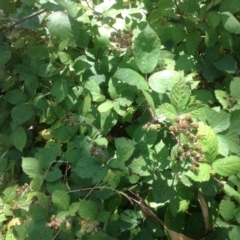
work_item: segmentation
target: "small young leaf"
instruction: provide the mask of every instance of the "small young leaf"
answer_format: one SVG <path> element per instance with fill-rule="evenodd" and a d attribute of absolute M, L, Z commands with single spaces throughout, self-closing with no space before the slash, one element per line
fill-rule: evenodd
<path fill-rule="evenodd" d="M 159 38 L 155 31 L 151 28 L 148 25 L 137 37 L 135 40 L 134 45 L 134 50 L 133 48 L 135 61 L 139 69 L 142 73 L 149 73 L 153 71 L 156 66 L 157 65 L 160 54 L 161 43 Z"/>
<path fill-rule="evenodd" d="M 139 90 L 147 90 L 149 89 L 148 85 L 146 81 L 140 74 L 135 71 L 131 69 L 123 68 L 119 68 L 114 75 L 114 77 L 130 85 L 136 86 Z"/>
<path fill-rule="evenodd" d="M 19 126 L 13 130 L 10 136 L 11 141 L 14 146 L 19 150 L 22 151 L 26 144 L 27 138 L 26 132 L 25 132 L 24 128 L 23 128 Z"/>
<path fill-rule="evenodd" d="M 240 166 L 240 157 L 234 156 L 228 156 L 228 157 L 220 159 L 217 159 L 217 160 L 213 162 L 212 166 L 214 170 L 217 173 L 222 176 L 230 176 L 239 172 Z"/>
<path fill-rule="evenodd" d="M 70 205 L 70 198 L 68 194 L 64 191 L 60 190 L 57 190 L 53 192 L 52 196 L 52 200 L 53 204 L 61 210 L 66 211 L 67 211 Z"/>

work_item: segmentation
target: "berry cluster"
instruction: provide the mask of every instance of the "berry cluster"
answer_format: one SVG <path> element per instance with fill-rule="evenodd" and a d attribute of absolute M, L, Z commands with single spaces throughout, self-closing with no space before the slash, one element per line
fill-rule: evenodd
<path fill-rule="evenodd" d="M 227 109 L 231 108 L 236 104 L 238 103 L 238 100 L 237 100 L 231 95 L 227 96 L 223 96 L 223 97 L 227 102 Z"/>
<path fill-rule="evenodd" d="M 145 130 L 151 130 L 156 131 L 160 129 L 161 127 L 161 125 L 157 123 L 157 124 L 149 122 L 148 122 L 144 125 L 143 125 L 142 129 Z"/>
<path fill-rule="evenodd" d="M 30 184 L 26 183 L 22 186 L 18 186 L 17 190 L 16 188 L 16 193 L 19 195 L 21 195 L 29 191 L 30 189 L 29 185 Z"/>
<path fill-rule="evenodd" d="M 110 41 L 115 44 L 113 49 L 119 52 L 122 52 L 122 49 L 126 48 L 131 49 L 132 47 L 132 39 L 133 35 L 131 30 L 125 29 L 123 31 L 119 30 L 116 31 L 111 33 Z"/>
<path fill-rule="evenodd" d="M 66 228 L 66 229 L 70 229 L 71 227 L 71 226 L 68 220 L 64 219 L 66 218 L 61 219 L 57 219 L 55 215 L 52 215 L 51 217 L 51 221 L 50 223 L 46 223 L 46 227 L 50 227 L 55 229 L 59 229 L 62 224 L 65 224 Z"/>
<path fill-rule="evenodd" d="M 198 164 L 199 162 L 203 162 L 205 161 L 205 157 L 202 150 L 201 146 L 200 135 L 197 135 L 198 123 L 194 122 L 193 123 L 192 116 L 190 115 L 186 115 L 182 117 L 175 117 L 174 120 L 175 124 L 174 125 L 169 127 L 169 130 L 178 142 L 179 145 L 176 154 L 176 159 L 182 161 L 190 160 L 190 164 L 189 166 L 192 171 L 198 171 Z M 182 143 L 181 138 L 185 138 L 184 143 Z"/>
<path fill-rule="evenodd" d="M 69 126 L 76 126 L 80 125 L 80 122 L 77 115 L 75 113 L 69 112 L 71 113 L 64 113 L 61 119 L 59 120 L 63 123 L 64 123 Z"/>
<path fill-rule="evenodd" d="M 95 232 L 98 231 L 99 222 L 97 221 L 92 222 L 94 223 L 90 223 L 90 219 L 85 219 L 87 220 L 81 220 L 79 223 L 82 227 L 80 231 L 81 231 L 82 234 L 87 234 L 85 233 L 90 232 L 94 230 Z"/>

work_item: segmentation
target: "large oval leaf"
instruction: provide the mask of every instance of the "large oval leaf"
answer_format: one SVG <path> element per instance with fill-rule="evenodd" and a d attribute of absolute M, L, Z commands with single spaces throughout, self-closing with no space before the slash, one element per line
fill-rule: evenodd
<path fill-rule="evenodd" d="M 139 36 L 135 39 L 134 46 L 134 53 L 135 61 L 139 69 L 142 73 L 149 73 L 153 71 L 156 66 L 157 65 L 160 54 L 161 43 L 159 38 L 158 36 L 153 29 L 148 26 L 138 35 Z"/>
<path fill-rule="evenodd" d="M 240 157 L 234 156 L 231 156 L 224 158 L 214 161 L 212 165 L 215 172 L 222 176 L 231 176 L 231 175 L 239 173 L 240 165 Z"/>
<path fill-rule="evenodd" d="M 118 69 L 114 75 L 114 77 L 130 85 L 136 86 L 138 89 L 143 90 L 148 90 L 149 88 L 147 83 L 143 77 L 138 73 L 131 69 L 123 68 L 119 69 Z"/>
<path fill-rule="evenodd" d="M 175 84 L 180 78 L 180 74 L 176 71 L 172 70 L 162 70 L 164 71 L 160 71 L 153 74 L 149 77 L 149 84 L 150 88 L 156 92 L 160 93 L 164 93 L 167 91 L 172 89 L 172 88 Z"/>

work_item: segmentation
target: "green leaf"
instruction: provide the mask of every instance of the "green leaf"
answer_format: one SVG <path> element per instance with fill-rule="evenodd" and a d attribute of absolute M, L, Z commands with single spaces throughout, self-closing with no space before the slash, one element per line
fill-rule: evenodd
<path fill-rule="evenodd" d="M 220 14 L 218 12 L 214 11 L 211 11 L 207 13 L 207 21 L 212 28 L 215 29 L 217 27 L 221 20 Z"/>
<path fill-rule="evenodd" d="M 229 153 L 229 147 L 228 142 L 222 135 L 218 134 L 217 136 L 218 142 L 218 153 L 225 157 L 227 157 Z"/>
<path fill-rule="evenodd" d="M 178 113 L 174 106 L 168 103 L 165 103 L 160 106 L 160 107 L 156 109 L 157 116 L 159 119 L 163 117 L 167 118 L 168 119 L 174 119 L 178 114 Z"/>
<path fill-rule="evenodd" d="M 115 139 L 116 153 L 118 161 L 124 162 L 128 160 L 131 156 L 134 150 L 134 145 L 132 141 L 126 138 L 117 138 Z"/>
<path fill-rule="evenodd" d="M 222 200 L 219 206 L 219 212 L 224 219 L 224 220 L 229 221 L 233 219 L 235 215 L 236 209 L 235 205 L 232 201 L 228 200 Z"/>
<path fill-rule="evenodd" d="M 230 114 L 227 113 L 222 111 L 223 112 L 217 112 L 212 109 L 208 108 L 207 111 L 207 120 L 208 122 L 215 132 L 216 133 L 222 132 L 228 129 L 230 125 Z"/>
<path fill-rule="evenodd" d="M 205 163 L 199 163 L 198 166 L 199 164 L 198 171 L 196 173 L 191 171 L 189 171 L 185 174 L 189 177 L 195 181 L 200 182 L 209 181 L 210 177 L 211 170 L 211 166 L 209 164 Z"/>
<path fill-rule="evenodd" d="M 42 170 L 40 166 L 40 164 L 38 160 L 34 158 L 24 158 L 23 156 L 22 161 L 22 168 L 25 173 L 31 178 L 33 178 L 38 177 L 42 175 Z"/>
<path fill-rule="evenodd" d="M 46 175 L 45 178 L 45 180 L 49 182 L 53 182 L 61 178 L 62 178 L 62 171 L 59 169 L 55 169 L 53 170 L 49 170 Z"/>
<path fill-rule="evenodd" d="M 66 211 L 69 209 L 70 203 L 70 198 L 68 194 L 64 191 L 60 190 L 57 190 L 53 192 L 52 196 L 52 200 L 53 204 L 61 210 Z"/>
<path fill-rule="evenodd" d="M 214 161 L 218 153 L 218 142 L 217 137 L 215 133 L 212 128 L 208 126 L 201 122 L 199 122 L 198 133 L 197 133 L 200 137 L 201 135 L 201 143 L 203 152 L 205 156 L 207 162 L 210 163 Z"/>
<path fill-rule="evenodd" d="M 223 107 L 224 108 L 226 109 L 228 107 L 228 103 L 227 98 L 228 100 L 228 95 L 225 91 L 219 90 L 215 90 L 215 93 L 216 97 Z"/>
<path fill-rule="evenodd" d="M 8 14 L 15 13 L 16 11 L 16 7 L 17 5 L 15 1 L 13 0 L 8 0 L 4 1 L 1 1 L 0 4 L 0 8 L 4 13 Z M 4 55 L 5 54 L 1 54 L 0 56 Z"/>
<path fill-rule="evenodd" d="M 56 81 L 55 80 L 52 86 L 51 93 L 55 98 L 56 103 L 59 103 L 63 101 L 67 95 L 68 93 L 68 87 L 67 83 L 65 79 L 60 79 Z"/>
<path fill-rule="evenodd" d="M 186 47 L 189 54 L 191 54 L 197 49 L 198 45 L 201 40 L 201 36 L 199 32 L 191 32 L 191 33 L 187 35 L 186 40 Z"/>
<path fill-rule="evenodd" d="M 148 25 L 137 37 L 134 42 L 134 50 L 133 48 L 134 57 L 136 64 L 141 72 L 144 73 L 149 73 L 153 71 L 156 66 L 157 65 L 160 54 L 161 43 L 159 38 L 155 31 Z"/>
<path fill-rule="evenodd" d="M 199 119 L 203 121 L 206 119 L 206 105 L 202 104 L 195 103 L 193 104 L 188 105 L 184 111 L 183 112 L 183 113 L 187 113 L 192 115 L 195 118 Z"/>
<path fill-rule="evenodd" d="M 143 94 L 149 105 L 152 109 L 154 112 L 155 108 L 154 103 L 152 96 L 147 92 L 146 91 L 142 91 Z"/>
<path fill-rule="evenodd" d="M 238 20 L 234 17 L 235 16 L 231 14 L 233 13 L 227 12 L 223 12 L 222 14 L 221 12 L 221 17 L 224 28 L 229 32 L 235 34 L 240 34 L 240 24 Z"/>
<path fill-rule="evenodd" d="M 174 85 L 178 82 L 180 78 L 180 74 L 176 71 L 172 70 L 164 70 L 162 71 L 153 73 L 149 78 L 149 85 L 152 90 L 159 93 L 165 93 L 170 90 L 171 90 Z"/>
<path fill-rule="evenodd" d="M 240 2 L 237 0 L 231 0 L 230 2 L 227 0 L 222 0 L 220 6 L 220 8 L 219 8 L 221 12 L 227 11 L 232 13 L 233 14 L 238 12 L 239 10 L 240 12 Z"/>
<path fill-rule="evenodd" d="M 80 200 L 79 204 L 79 208 L 78 212 L 81 218 L 84 219 L 90 219 L 92 221 L 96 219 L 97 218 L 98 210 L 97 205 L 92 201 L 90 201 Z"/>
<path fill-rule="evenodd" d="M 233 226 L 233 227 L 229 233 L 229 240 L 238 240 L 240 235 L 240 227 L 238 226 Z"/>
<path fill-rule="evenodd" d="M 51 12 L 48 17 L 48 21 L 47 26 L 50 33 L 52 37 L 55 37 L 59 42 L 68 38 L 73 39 L 73 35 L 69 18 L 67 14 L 63 12 L 58 11 L 56 12 Z"/>
<path fill-rule="evenodd" d="M 61 127 L 51 130 L 51 133 L 52 137 L 59 141 L 63 143 L 66 142 L 68 142 L 75 133 L 77 129 L 75 127 L 74 129 L 70 127 L 65 126 L 61 126 Z"/>
<path fill-rule="evenodd" d="M 14 89 L 16 90 L 8 91 L 4 97 L 4 99 L 5 99 L 12 104 L 16 105 L 20 105 L 27 102 L 29 99 L 29 98 L 23 91 L 19 89 Z"/>
<path fill-rule="evenodd" d="M 240 203 L 240 195 L 237 191 L 227 184 L 224 184 L 224 185 L 223 189 L 226 195 L 234 199 Z"/>
<path fill-rule="evenodd" d="M 119 68 L 114 75 L 114 77 L 130 85 L 136 86 L 139 90 L 147 90 L 149 89 L 148 85 L 146 81 L 140 74 L 135 71 L 131 69 L 123 68 Z"/>
<path fill-rule="evenodd" d="M 176 65 L 176 69 L 178 70 L 189 71 L 196 70 L 196 69 L 193 57 L 191 55 L 185 54 L 180 56 L 179 57 L 177 60 Z"/>
<path fill-rule="evenodd" d="M 237 111 L 233 111 L 231 114 L 230 121 L 230 130 L 237 133 L 239 136 L 240 134 L 240 110 L 235 110 Z"/>
<path fill-rule="evenodd" d="M 25 132 L 24 128 L 23 128 L 19 126 L 20 127 L 15 128 L 12 132 L 10 136 L 10 139 L 12 143 L 18 150 L 22 151 L 26 144 L 27 138 L 26 132 Z"/>
<path fill-rule="evenodd" d="M 237 63 L 237 62 L 232 56 L 228 55 L 225 55 L 222 57 L 217 61 L 212 64 L 218 69 L 218 70 L 226 72 L 232 74 L 237 74 L 239 73 L 239 69 Z"/>
<path fill-rule="evenodd" d="M 172 104 L 178 112 L 179 113 L 180 113 L 184 110 L 186 106 L 189 101 L 191 95 L 191 91 L 189 87 L 185 82 L 186 81 L 180 80 L 175 84 L 170 93 L 170 99 Z"/>
<path fill-rule="evenodd" d="M 239 137 L 237 133 L 233 131 L 229 130 L 227 132 L 221 133 L 217 135 L 223 140 L 221 141 L 227 142 L 228 146 L 226 147 L 228 148 L 230 152 L 237 153 L 239 153 L 240 152 L 240 148 Z"/>
<path fill-rule="evenodd" d="M 18 187 L 17 185 L 9 187 L 8 187 L 4 189 L 3 194 L 4 195 L 3 199 L 6 203 L 10 203 L 16 199 L 17 197 L 17 193 L 16 191 Z"/>
<path fill-rule="evenodd" d="M 109 100 L 107 100 L 107 101 L 103 103 L 98 106 L 98 110 L 101 114 L 101 112 L 106 112 L 110 110 L 114 107 L 114 102 Z"/>
<path fill-rule="evenodd" d="M 74 172 L 76 172 L 79 177 L 84 178 L 93 178 L 101 168 L 101 163 L 99 162 L 94 158 L 87 157 L 89 158 L 79 159 L 79 160 L 76 167 L 74 168 Z"/>
<path fill-rule="evenodd" d="M 173 187 L 171 183 L 163 180 L 161 179 L 157 179 L 159 180 L 154 181 L 152 185 L 153 189 L 153 195 L 155 202 L 159 203 L 163 203 L 170 200 L 171 198 L 175 197 L 175 193 L 176 194 Z"/>
<path fill-rule="evenodd" d="M 136 211 L 132 210 L 126 210 L 122 212 L 120 216 L 119 222 L 119 226 L 123 229 L 130 229 L 135 228 L 138 224 L 138 215 Z"/>
<path fill-rule="evenodd" d="M 29 120 L 33 115 L 33 110 L 31 105 L 18 105 L 20 106 L 16 106 L 12 108 L 11 113 L 12 118 L 15 123 L 19 125 Z"/>
<path fill-rule="evenodd" d="M 99 85 L 96 81 L 92 79 L 92 80 L 87 81 L 86 86 L 85 84 L 86 89 L 88 89 L 92 97 L 92 100 L 98 102 L 102 102 L 105 98 L 105 96 L 101 94 L 101 91 Z"/>
<path fill-rule="evenodd" d="M 217 173 L 222 176 L 231 176 L 231 175 L 239 173 L 240 165 L 240 157 L 234 156 L 228 156 L 228 157 L 220 159 L 217 159 L 217 160 L 213 162 L 212 166 L 214 170 Z"/>
<path fill-rule="evenodd" d="M 134 173 L 140 176 L 149 176 L 150 174 L 148 170 L 148 168 L 146 160 L 141 156 L 142 157 L 136 158 L 134 159 L 131 164 L 126 167 L 130 170 L 131 173 Z"/>
<path fill-rule="evenodd" d="M 230 91 L 232 96 L 236 99 L 240 99 L 240 77 L 236 77 L 231 81 L 230 86 Z"/>

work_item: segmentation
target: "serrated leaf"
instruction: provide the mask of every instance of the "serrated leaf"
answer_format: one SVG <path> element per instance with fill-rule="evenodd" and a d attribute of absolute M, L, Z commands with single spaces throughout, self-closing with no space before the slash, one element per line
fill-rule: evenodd
<path fill-rule="evenodd" d="M 177 113 L 181 113 L 184 109 L 189 101 L 191 95 L 191 91 L 189 86 L 184 82 L 186 81 L 180 80 L 174 85 L 170 93 L 170 99 L 172 104 L 176 109 L 179 112 Z"/>
<path fill-rule="evenodd" d="M 221 17 L 224 28 L 229 32 L 235 34 L 240 34 L 240 25 L 239 21 L 235 18 L 233 14 L 229 12 L 223 12 L 222 14 L 221 12 Z"/>
<path fill-rule="evenodd" d="M 33 111 L 32 106 L 28 105 L 18 105 L 20 106 L 15 106 L 11 111 L 11 115 L 14 122 L 19 125 L 29 120 L 33 115 Z"/>
<path fill-rule="evenodd" d="M 219 13 L 215 11 L 211 11 L 207 13 L 207 20 L 210 26 L 214 29 L 217 27 L 220 22 L 221 18 Z"/>
<path fill-rule="evenodd" d="M 134 57 L 136 64 L 141 72 L 144 73 L 149 73 L 153 71 L 157 64 L 160 55 L 161 43 L 159 38 L 155 31 L 149 26 L 147 26 L 137 37 L 134 42 L 134 50 L 133 48 Z"/>
<path fill-rule="evenodd" d="M 53 192 L 52 197 L 52 201 L 55 206 L 61 210 L 66 211 L 67 211 L 70 205 L 70 198 L 68 194 L 64 191 L 60 190 L 57 190 Z"/>
<path fill-rule="evenodd" d="M 2 66 L 8 62 L 11 58 L 11 53 L 13 52 L 9 51 L 3 51 L 0 56 L 0 66 Z"/>
<path fill-rule="evenodd" d="M 195 31 L 196 32 L 191 32 L 191 33 L 187 35 L 186 40 L 186 47 L 189 54 L 191 54 L 197 49 L 198 45 L 201 40 L 201 36 L 200 33 L 199 33 Z"/>
<path fill-rule="evenodd" d="M 235 205 L 232 201 L 228 200 L 222 200 L 219 206 L 219 212 L 224 219 L 224 220 L 229 221 L 233 219 L 235 215 L 236 209 Z"/>
<path fill-rule="evenodd" d="M 91 158 L 87 158 L 85 159 L 80 159 L 77 164 L 77 165 L 74 170 L 79 177 L 84 178 L 93 178 L 101 168 L 101 163 L 96 160 L 97 159 Z"/>
<path fill-rule="evenodd" d="M 234 153 L 238 153 L 240 152 L 240 148 L 239 137 L 237 133 L 233 131 L 229 130 L 226 132 L 218 134 L 221 139 L 223 139 L 224 142 L 227 142 L 228 146 L 227 147 L 229 151 Z"/>
<path fill-rule="evenodd" d="M 238 240 L 240 235 L 240 227 L 238 226 L 233 226 L 233 227 L 229 233 L 228 236 L 229 234 L 229 240 Z"/>
<path fill-rule="evenodd" d="M 15 128 L 12 132 L 10 136 L 10 139 L 13 145 L 20 151 L 22 151 L 26 144 L 27 138 L 26 132 L 25 132 L 24 128 L 23 128 L 19 126 L 20 127 Z"/>
<path fill-rule="evenodd" d="M 212 128 L 208 126 L 201 122 L 199 124 L 198 131 L 197 135 L 201 136 L 201 144 L 203 152 L 205 156 L 207 162 L 210 163 L 214 161 L 218 153 L 218 142 L 217 137 L 215 133 Z"/>
<path fill-rule="evenodd" d="M 140 74 L 135 71 L 131 69 L 123 68 L 119 68 L 114 75 L 114 77 L 122 81 L 123 82 L 127 83 L 127 84 L 135 86 L 137 89 L 142 90 L 147 90 L 149 89 L 148 85 L 146 81 Z"/>
<path fill-rule="evenodd" d="M 75 127 L 75 129 L 71 129 L 70 127 L 65 126 L 61 126 L 61 127 L 51 130 L 50 134 L 51 134 L 52 137 L 59 141 L 63 143 L 68 142 L 73 136 L 77 130 Z"/>
<path fill-rule="evenodd" d="M 218 142 L 218 153 L 225 157 L 227 157 L 229 153 L 229 147 L 228 142 L 222 135 L 218 134 L 217 136 Z"/>
<path fill-rule="evenodd" d="M 230 121 L 230 130 L 237 133 L 239 136 L 240 134 L 240 110 L 235 110 L 237 111 L 233 111 L 231 114 Z"/>
<path fill-rule="evenodd" d="M 147 163 L 144 159 L 143 157 L 138 157 L 140 158 L 135 158 L 131 163 L 131 164 L 126 167 L 129 169 L 131 173 L 134 173 L 140 176 L 149 176 L 150 174 L 148 170 Z"/>
<path fill-rule="evenodd" d="M 49 170 L 46 175 L 45 178 L 46 181 L 49 182 L 53 182 L 61 178 L 62 176 L 62 171 L 59 169 L 55 169 L 53 170 Z"/>
<path fill-rule="evenodd" d="M 8 91 L 4 97 L 4 99 L 5 99 L 12 104 L 16 105 L 20 105 L 27 102 L 29 99 L 29 98 L 23 91 L 19 89 L 14 89 L 16 90 Z"/>
<path fill-rule="evenodd" d="M 231 175 L 239 173 L 240 165 L 240 157 L 234 156 L 230 156 L 225 158 L 219 159 L 217 159 L 217 160 L 213 162 L 212 166 L 214 170 L 217 173 L 222 176 L 231 176 Z"/>
<path fill-rule="evenodd" d="M 180 74 L 176 71 L 172 70 L 161 70 L 163 71 L 156 72 L 151 75 L 148 80 L 150 88 L 154 91 L 160 93 L 165 93 L 170 90 L 171 90 L 174 85 L 178 82 L 180 78 Z"/>
<path fill-rule="evenodd" d="M 178 113 L 174 106 L 168 103 L 165 103 L 163 104 L 158 108 L 156 110 L 157 117 L 160 118 L 164 117 L 168 119 L 174 119 L 178 114 Z"/>
<path fill-rule="evenodd" d="M 78 212 L 81 218 L 84 219 L 90 219 L 92 221 L 96 219 L 97 217 L 98 210 L 97 206 L 93 201 L 89 201 L 81 200 L 79 203 L 79 208 Z"/>
<path fill-rule="evenodd" d="M 109 100 L 107 100 L 107 101 L 103 103 L 98 106 L 98 110 L 101 114 L 101 112 L 106 112 L 110 110 L 114 107 L 114 102 Z"/>
<path fill-rule="evenodd" d="M 186 108 L 183 112 L 184 113 L 191 114 L 192 116 L 193 117 L 199 119 L 203 121 L 206 119 L 206 105 L 197 103 L 193 103 L 193 104 L 188 105 Z"/>
<path fill-rule="evenodd" d="M 222 132 L 228 129 L 230 125 L 230 114 L 227 113 L 222 111 L 221 112 L 217 112 L 212 109 L 208 108 L 207 111 L 207 120 L 208 122 L 215 132 L 216 133 Z"/>
<path fill-rule="evenodd" d="M 131 229 L 137 226 L 138 224 L 138 219 L 137 221 L 138 216 L 136 211 L 128 209 L 128 210 L 123 211 L 120 216 L 119 222 L 119 226 L 123 229 Z"/>
<path fill-rule="evenodd" d="M 6 203 L 10 203 L 14 200 L 16 199 L 17 195 L 16 191 L 18 187 L 17 185 L 9 187 L 8 187 L 4 189 L 3 194 L 4 195 L 3 199 Z"/>
<path fill-rule="evenodd" d="M 22 161 L 22 168 L 25 173 L 31 178 L 33 178 L 38 177 L 42 175 L 42 170 L 40 166 L 40 164 L 38 160 L 34 158 L 24 158 L 23 156 Z"/>
<path fill-rule="evenodd" d="M 51 93 L 55 98 L 56 103 L 59 103 L 63 101 L 67 95 L 68 93 L 68 87 L 67 83 L 65 79 L 61 79 L 54 81 L 54 82 L 52 86 Z"/>
<path fill-rule="evenodd" d="M 133 142 L 129 139 L 125 138 L 117 138 L 115 139 L 116 153 L 118 161 L 124 162 L 128 160 L 131 156 L 134 150 L 134 146 Z"/>

